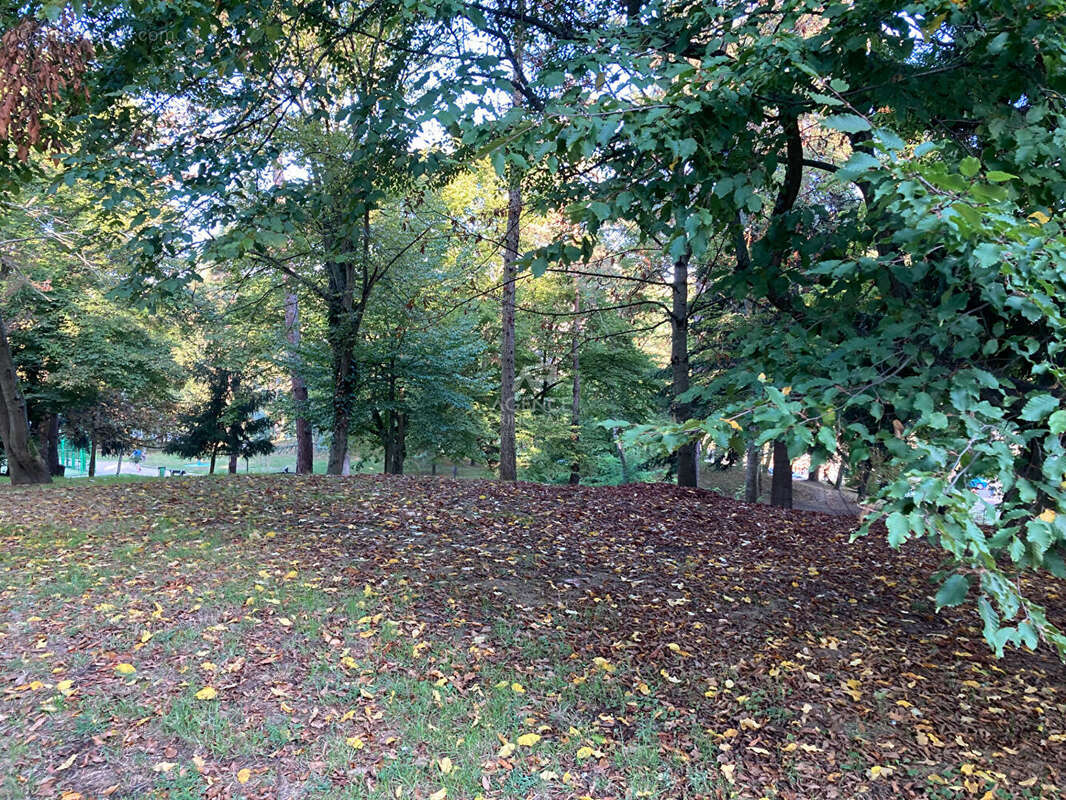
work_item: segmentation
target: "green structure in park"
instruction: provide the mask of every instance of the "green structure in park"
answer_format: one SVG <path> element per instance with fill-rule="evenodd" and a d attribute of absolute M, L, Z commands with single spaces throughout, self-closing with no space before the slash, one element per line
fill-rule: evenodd
<path fill-rule="evenodd" d="M 89 455 L 84 448 L 76 447 L 66 440 L 62 438 L 59 443 L 59 462 L 64 468 L 75 470 L 86 474 Z"/>

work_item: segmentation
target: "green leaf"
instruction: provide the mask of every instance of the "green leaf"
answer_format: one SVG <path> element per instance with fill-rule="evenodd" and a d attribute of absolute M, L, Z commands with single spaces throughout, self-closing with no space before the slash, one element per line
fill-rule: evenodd
<path fill-rule="evenodd" d="M 1052 434 L 1061 434 L 1066 432 L 1066 410 L 1059 409 L 1051 414 L 1048 421 L 1049 429 Z"/>
<path fill-rule="evenodd" d="M 937 593 L 935 599 L 937 609 L 956 606 L 963 602 L 968 592 L 970 585 L 968 578 L 959 574 L 953 574 L 946 580 Z"/>
<path fill-rule="evenodd" d="M 1020 416 L 1021 420 L 1036 422 L 1040 421 L 1058 409 L 1059 402 L 1056 398 L 1049 394 L 1036 395 L 1031 397 L 1022 409 Z"/>
<path fill-rule="evenodd" d="M 979 160 L 972 156 L 968 156 L 963 158 L 959 165 L 959 172 L 965 177 L 970 178 L 977 174 L 980 169 L 980 164 Z"/>
<path fill-rule="evenodd" d="M 839 115 L 831 115 L 825 118 L 821 124 L 825 127 L 845 133 L 855 133 L 870 130 L 871 126 L 865 119 L 857 115 L 851 114 L 843 114 Z"/>
<path fill-rule="evenodd" d="M 1000 183 L 1010 181 L 1015 179 L 1019 176 L 1002 171 L 994 170 L 986 173 L 986 178 L 993 182 Z"/>
<path fill-rule="evenodd" d="M 886 526 L 888 529 L 888 541 L 891 547 L 897 548 L 905 542 L 909 536 L 910 532 L 910 524 L 906 516 L 902 513 L 897 511 L 890 514 L 886 519 Z"/>
<path fill-rule="evenodd" d="M 831 453 L 835 452 L 837 447 L 836 437 L 831 429 L 822 425 L 818 430 L 817 437 L 818 441 Z"/>

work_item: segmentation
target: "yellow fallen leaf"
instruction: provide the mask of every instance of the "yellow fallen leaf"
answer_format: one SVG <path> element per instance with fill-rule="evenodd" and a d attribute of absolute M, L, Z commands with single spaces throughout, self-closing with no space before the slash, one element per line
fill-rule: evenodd
<path fill-rule="evenodd" d="M 168 773 L 177 766 L 177 762 L 164 762 L 157 762 L 153 767 L 153 771 L 160 773 Z"/>
<path fill-rule="evenodd" d="M 213 671 L 216 669 L 216 665 L 210 661 L 206 661 L 201 663 L 200 668 L 206 671 Z"/>
<path fill-rule="evenodd" d="M 217 698 L 217 690 L 210 686 L 206 686 L 196 692 L 195 697 L 200 700 L 211 700 Z"/>
<path fill-rule="evenodd" d="M 525 693 L 525 690 L 522 684 L 514 681 L 511 685 L 511 689 L 516 693 Z"/>
<path fill-rule="evenodd" d="M 1039 520 L 1049 524 L 1054 522 L 1057 516 L 1055 511 L 1051 509 L 1044 509 L 1044 511 L 1040 514 L 1038 518 Z"/>
<path fill-rule="evenodd" d="M 60 765 L 55 768 L 57 772 L 66 770 L 72 766 L 77 757 L 77 753 L 73 754 Z"/>
<path fill-rule="evenodd" d="M 650 688 L 645 682 L 641 682 L 637 684 L 637 688 L 640 693 L 646 696 L 650 694 Z"/>
<path fill-rule="evenodd" d="M 136 673 L 136 669 L 133 665 L 126 663 L 121 663 L 115 666 L 115 671 L 122 675 L 132 675 Z"/>
<path fill-rule="evenodd" d="M 522 746 L 531 747 L 535 745 L 540 741 L 541 737 L 539 734 L 533 733 L 527 733 L 517 737 L 517 743 Z"/>
<path fill-rule="evenodd" d="M 504 743 L 498 752 L 497 756 L 500 758 L 509 758 L 513 753 L 515 749 L 515 744 L 508 742 L 509 743 Z"/>
<path fill-rule="evenodd" d="M 74 693 L 73 688 L 73 681 L 68 679 L 60 681 L 56 684 L 56 689 L 65 696 L 69 696 Z"/>
<path fill-rule="evenodd" d="M 441 772 L 446 775 L 451 773 L 454 769 L 454 765 L 449 757 L 442 757 L 438 762 L 438 766 Z"/>
<path fill-rule="evenodd" d="M 436 792 L 435 792 L 429 796 L 429 800 L 444 800 L 447 796 L 447 792 L 446 788 L 443 788 Z"/>
<path fill-rule="evenodd" d="M 882 776 L 890 775 L 893 771 L 892 767 L 878 765 L 874 765 L 869 768 L 868 774 L 871 780 L 875 780 Z"/>
<path fill-rule="evenodd" d="M 363 749 L 365 747 L 365 743 L 363 741 L 360 737 L 353 736 L 346 738 L 346 744 L 354 749 L 359 750 Z"/>
<path fill-rule="evenodd" d="M 238 771 L 236 776 L 237 780 L 240 784 L 246 784 L 250 780 L 251 774 L 251 770 L 247 768 L 243 768 Z"/>
<path fill-rule="evenodd" d="M 593 659 L 594 666 L 606 672 L 611 673 L 615 672 L 616 668 L 606 659 L 602 657 L 597 657 Z"/>
<path fill-rule="evenodd" d="M 577 750 L 576 755 L 576 759 L 586 759 L 592 756 L 594 752 L 592 748 L 587 746 L 583 746 Z"/>
<path fill-rule="evenodd" d="M 795 751 L 798 747 L 798 743 L 794 742 L 791 742 L 781 748 L 783 752 L 791 752 Z"/>
<path fill-rule="evenodd" d="M 735 765 L 731 764 L 723 764 L 720 768 L 721 772 L 723 773 L 730 784 L 734 784 L 735 780 L 734 773 L 735 769 Z"/>
<path fill-rule="evenodd" d="M 280 617 L 277 621 L 280 626 L 285 627 L 289 627 L 292 625 L 292 621 L 286 617 Z"/>

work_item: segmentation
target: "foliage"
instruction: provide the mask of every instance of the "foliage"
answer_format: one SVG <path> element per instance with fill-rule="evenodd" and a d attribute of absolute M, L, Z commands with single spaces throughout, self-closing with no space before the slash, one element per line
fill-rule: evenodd
<path fill-rule="evenodd" d="M 222 367 L 203 366 L 197 371 L 206 386 L 206 397 L 178 416 L 179 434 L 165 443 L 165 451 L 188 458 L 209 457 L 213 474 L 216 459 L 219 454 L 244 458 L 271 453 L 274 448 L 271 437 L 274 422 L 258 411 L 269 399 L 268 393 L 247 389 L 242 374 Z"/>
<path fill-rule="evenodd" d="M 808 448 L 822 459 L 844 446 L 855 467 L 884 450 L 895 477 L 879 493 L 892 544 L 924 535 L 950 557 L 940 602 L 958 603 L 970 583 L 976 588 L 986 637 L 998 653 L 1007 642 L 1034 647 L 1040 637 L 1066 654 L 1066 638 L 1018 588 L 1016 573 L 1032 570 L 1062 576 L 1064 537 L 1060 414 L 1063 282 L 1060 213 L 1062 106 L 1064 22 L 1056 3 L 1039 4 L 1016 16 L 1007 4 L 814 3 L 800 1 L 739 7 L 678 3 L 649 4 L 633 19 L 583 37 L 588 47 L 541 81 L 566 87 L 525 123 L 503 118 L 486 128 L 485 141 L 508 131 L 508 150 L 558 178 L 548 202 L 569 202 L 578 231 L 530 259 L 536 273 L 559 261 L 586 261 L 610 224 L 625 220 L 647 243 L 661 243 L 669 258 L 708 262 L 725 232 L 733 267 L 718 271 L 719 292 L 769 311 L 736 329 L 737 367 L 691 395 L 714 408 L 708 420 L 665 432 L 668 447 L 702 432 L 741 449 L 749 422 L 760 442 L 784 437 L 794 456 Z M 995 528 L 983 528 L 974 517 L 967 481 L 974 476 L 996 480 L 1006 492 Z"/>

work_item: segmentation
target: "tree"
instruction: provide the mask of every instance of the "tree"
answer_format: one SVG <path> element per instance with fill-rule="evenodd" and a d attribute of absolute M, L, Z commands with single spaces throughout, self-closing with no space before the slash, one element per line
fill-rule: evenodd
<path fill-rule="evenodd" d="M 209 474 L 214 474 L 218 455 L 229 455 L 229 473 L 237 473 L 237 458 L 247 458 L 272 452 L 273 446 L 270 435 L 273 429 L 273 421 L 258 412 L 270 397 L 267 393 L 246 388 L 243 375 L 225 368 L 202 366 L 197 373 L 205 384 L 206 396 L 179 416 L 178 423 L 181 433 L 166 443 L 164 451 L 188 458 L 208 457 L 210 461 Z"/>
<path fill-rule="evenodd" d="M 731 230 L 736 268 L 720 288 L 775 312 L 774 324 L 744 326 L 741 356 L 749 365 L 702 389 L 697 397 L 713 407 L 713 416 L 672 428 L 671 441 L 708 433 L 727 445 L 749 420 L 762 442 L 774 441 L 783 480 L 786 458 L 808 449 L 821 459 L 844 445 L 853 463 L 867 460 L 875 447 L 888 454 L 892 476 L 879 492 L 891 544 L 919 535 L 946 549 L 954 563 L 937 597 L 940 605 L 958 603 L 975 582 L 987 640 L 999 651 L 1008 643 L 1035 645 L 1040 637 L 1066 651 L 1066 639 L 1019 589 L 1015 574 L 1029 569 L 1066 575 L 1063 562 L 1062 428 L 1059 354 L 1062 286 L 1060 212 L 1063 175 L 1051 145 L 1062 125 L 1062 65 L 1043 56 L 1063 47 L 1063 22 L 1053 3 L 1039 4 L 1020 17 L 981 4 L 927 3 L 917 19 L 904 5 L 864 1 L 847 7 L 791 2 L 722 7 L 684 2 L 650 6 L 628 24 L 600 30 L 567 65 L 574 90 L 549 106 L 529 135 L 528 156 L 565 163 L 575 215 L 592 237 L 613 220 L 630 220 L 646 239 L 662 239 L 673 258 L 701 259 L 714 237 Z M 964 475 L 994 475 L 1006 490 L 997 532 L 984 532 L 973 517 Z M 842 209 L 823 199 L 796 204 L 812 170 L 844 185 L 852 200 Z M 619 74 L 631 90 L 586 94 L 589 76 Z M 556 248 L 560 259 L 587 260 L 592 247 Z"/>

